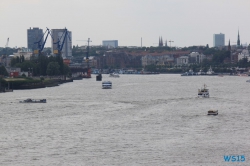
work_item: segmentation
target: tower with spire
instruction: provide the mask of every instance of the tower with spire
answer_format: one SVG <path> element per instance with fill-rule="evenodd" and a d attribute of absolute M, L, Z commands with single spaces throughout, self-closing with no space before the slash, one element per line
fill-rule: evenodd
<path fill-rule="evenodd" d="M 167 42 L 168 42 L 166 39 L 165 43 L 165 47 L 169 46 L 168 45 Z"/>
<path fill-rule="evenodd" d="M 228 51 L 231 51 L 230 38 L 229 40 L 228 47 Z"/>
<path fill-rule="evenodd" d="M 162 37 L 159 37 L 159 47 L 162 47 L 163 46 L 163 42 Z"/>
<path fill-rule="evenodd" d="M 240 40 L 239 29 L 238 32 L 238 36 L 237 43 L 237 47 L 240 47 Z"/>

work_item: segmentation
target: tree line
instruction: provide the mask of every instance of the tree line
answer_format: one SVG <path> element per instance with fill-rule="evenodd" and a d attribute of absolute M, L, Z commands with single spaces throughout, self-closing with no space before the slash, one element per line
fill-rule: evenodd
<path fill-rule="evenodd" d="M 12 58 L 11 61 L 11 66 L 13 67 L 17 67 L 21 68 L 22 71 L 29 71 L 34 76 L 44 76 L 48 75 L 50 76 L 63 75 L 67 76 L 71 75 L 71 73 L 70 69 L 67 65 L 63 63 L 63 60 L 61 56 L 49 56 L 49 57 L 42 54 L 41 54 L 37 56 L 37 57 L 33 55 L 30 60 L 25 60 L 24 56 Z"/>

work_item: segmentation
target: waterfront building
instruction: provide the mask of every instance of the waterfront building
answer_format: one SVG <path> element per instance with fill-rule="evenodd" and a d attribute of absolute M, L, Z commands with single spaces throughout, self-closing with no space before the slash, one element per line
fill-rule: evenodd
<path fill-rule="evenodd" d="M 248 62 L 250 61 L 250 55 L 248 50 L 247 49 L 243 49 L 245 50 L 242 50 L 242 52 L 238 54 L 238 61 L 239 61 L 244 58 L 247 58 Z"/>
<path fill-rule="evenodd" d="M 103 42 L 102 40 L 102 45 L 109 48 L 117 48 L 118 46 L 118 40 L 104 40 Z"/>
<path fill-rule="evenodd" d="M 65 39 L 61 54 L 62 58 L 65 59 L 71 59 L 72 57 L 72 32 L 70 31 L 68 31 L 68 36 L 66 36 L 66 38 L 65 35 L 65 29 L 53 29 L 52 28 L 51 33 L 53 40 L 51 40 L 51 49 L 52 53 L 53 53 L 57 52 L 58 48 L 58 45 L 54 43 L 57 43 L 59 40 L 60 45 L 62 44 L 64 37 Z"/>
<path fill-rule="evenodd" d="M 162 65 L 173 64 L 174 62 L 174 57 L 173 55 L 164 53 L 165 54 L 157 53 L 159 54 L 149 53 L 147 55 L 143 55 L 141 59 L 141 63 L 144 67 L 148 65 Z"/>
<path fill-rule="evenodd" d="M 26 60 L 30 60 L 30 59 L 32 55 L 33 54 L 32 49 L 24 48 L 19 48 L 17 53 L 13 53 L 13 57 L 19 57 L 24 56 L 25 61 Z"/>
<path fill-rule="evenodd" d="M 180 65 L 180 66 L 184 65 L 188 65 L 189 63 L 189 57 L 187 56 L 181 56 L 176 59 L 177 60 L 177 64 L 176 62 L 177 66 Z"/>
<path fill-rule="evenodd" d="M 225 46 L 225 35 L 221 33 L 219 34 L 214 34 L 213 37 L 213 41 L 214 47 L 221 47 Z"/>
<path fill-rule="evenodd" d="M 33 51 L 38 49 L 38 44 L 34 44 L 34 43 L 39 41 L 41 38 L 41 43 L 45 42 L 44 41 L 43 32 L 43 30 L 38 28 L 39 27 L 36 27 L 32 29 L 31 30 L 31 26 L 30 29 L 27 29 L 27 48 L 32 50 Z"/>
<path fill-rule="evenodd" d="M 197 52 L 192 52 L 188 55 L 189 57 L 189 63 L 196 64 L 194 63 L 199 64 L 207 57 L 203 54 L 198 52 Z"/>

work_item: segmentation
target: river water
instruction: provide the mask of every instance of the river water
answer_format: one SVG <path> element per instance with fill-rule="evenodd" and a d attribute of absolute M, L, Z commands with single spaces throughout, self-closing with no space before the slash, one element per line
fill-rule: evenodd
<path fill-rule="evenodd" d="M 120 78 L 111 78 L 103 74 L 103 80 L 110 80 L 113 84 L 113 89 L 101 89 L 101 81 L 96 81 L 94 76 L 90 79 L 78 80 L 55 87 L 29 90 L 14 90 L 14 92 L 0 94 L 0 165 L 8 166 L 31 165 L 70 165 L 75 166 L 132 165 L 154 166 L 171 165 L 250 165 L 250 83 L 245 82 L 250 78 L 237 76 L 198 76 L 182 77 L 178 75 L 120 75 Z M 244 155 L 247 161 L 233 163 L 224 161 L 224 155 Z M 210 98 L 197 98 L 198 89 L 205 83 L 210 91 Z M 47 99 L 47 103 L 26 104 L 18 102 L 27 98 Z M 219 116 L 207 116 L 208 109 L 219 109 Z"/>

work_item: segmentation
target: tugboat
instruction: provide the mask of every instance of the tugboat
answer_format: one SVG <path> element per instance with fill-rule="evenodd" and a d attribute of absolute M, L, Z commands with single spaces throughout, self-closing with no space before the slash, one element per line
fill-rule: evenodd
<path fill-rule="evenodd" d="M 209 89 L 205 88 L 207 87 L 204 83 L 204 88 L 198 89 L 198 97 L 210 98 L 209 97 Z"/>
<path fill-rule="evenodd" d="M 218 115 L 218 110 L 209 110 L 207 115 Z"/>
<path fill-rule="evenodd" d="M 102 89 L 112 89 L 112 82 L 110 81 L 103 81 L 102 84 Z"/>
<path fill-rule="evenodd" d="M 46 103 L 46 99 L 35 100 L 33 99 L 28 98 L 28 99 L 21 101 L 18 102 L 22 103 Z"/>

